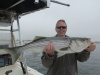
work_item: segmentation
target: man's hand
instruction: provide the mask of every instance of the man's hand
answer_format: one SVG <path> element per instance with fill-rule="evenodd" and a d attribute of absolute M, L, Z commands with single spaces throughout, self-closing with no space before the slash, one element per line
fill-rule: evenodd
<path fill-rule="evenodd" d="M 44 50 L 42 50 L 50 56 L 54 56 L 55 48 L 53 44 L 52 43 L 48 43 L 48 45 L 44 46 Z"/>
<path fill-rule="evenodd" d="M 90 52 L 95 50 L 96 46 L 96 45 L 91 42 L 92 41 L 86 40 L 87 43 L 91 43 L 92 44 L 85 49 L 85 50 Z"/>

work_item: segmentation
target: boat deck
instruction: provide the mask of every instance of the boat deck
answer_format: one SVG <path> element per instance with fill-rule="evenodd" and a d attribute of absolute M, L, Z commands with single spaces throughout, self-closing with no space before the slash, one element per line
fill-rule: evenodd
<path fill-rule="evenodd" d="M 4 74 L 8 73 L 11 75 L 23 75 L 23 72 L 21 68 L 19 63 L 18 62 L 13 65 L 7 66 L 0 68 L 0 75 L 6 75 Z M 27 67 L 28 73 L 28 75 L 44 75 L 42 74 L 36 70 L 29 67 Z M 7 75 L 8 75 L 9 74 L 7 74 Z M 26 75 L 26 74 L 25 73 L 25 75 Z"/>

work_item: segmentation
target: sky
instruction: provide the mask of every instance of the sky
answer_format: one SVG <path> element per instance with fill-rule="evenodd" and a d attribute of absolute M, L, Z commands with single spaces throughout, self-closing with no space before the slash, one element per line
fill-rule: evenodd
<path fill-rule="evenodd" d="M 84 37 L 91 38 L 92 41 L 100 41 L 100 0 L 58 0 L 65 3 L 70 4 L 70 7 L 64 6 L 59 4 L 53 3 L 51 1 L 50 8 L 45 9 L 40 11 L 35 12 L 21 17 L 19 21 L 20 21 L 21 32 L 22 40 L 33 40 L 35 36 L 42 36 L 51 37 L 56 35 L 55 28 L 56 22 L 60 19 L 64 19 L 66 22 L 68 27 L 66 35 L 70 36 L 71 37 Z M 14 23 L 15 27 L 16 25 L 16 20 Z M 15 35 L 16 37 L 16 34 Z"/>

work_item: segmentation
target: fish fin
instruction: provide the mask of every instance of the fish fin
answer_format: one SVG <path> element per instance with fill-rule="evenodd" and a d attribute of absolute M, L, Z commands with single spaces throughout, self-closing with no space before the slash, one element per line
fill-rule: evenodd
<path fill-rule="evenodd" d="M 63 47 L 65 48 L 61 48 L 60 51 L 64 51 L 68 50 L 69 47 Z"/>
<path fill-rule="evenodd" d="M 35 37 L 32 42 L 38 41 L 39 40 L 47 38 L 45 37 L 39 36 L 35 36 Z"/>

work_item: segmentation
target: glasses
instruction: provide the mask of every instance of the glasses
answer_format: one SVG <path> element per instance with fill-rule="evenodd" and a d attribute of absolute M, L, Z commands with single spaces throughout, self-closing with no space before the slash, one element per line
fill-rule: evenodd
<path fill-rule="evenodd" d="M 55 28 L 59 29 L 63 28 L 61 29 L 66 29 L 68 27 L 66 26 L 58 26 Z"/>

